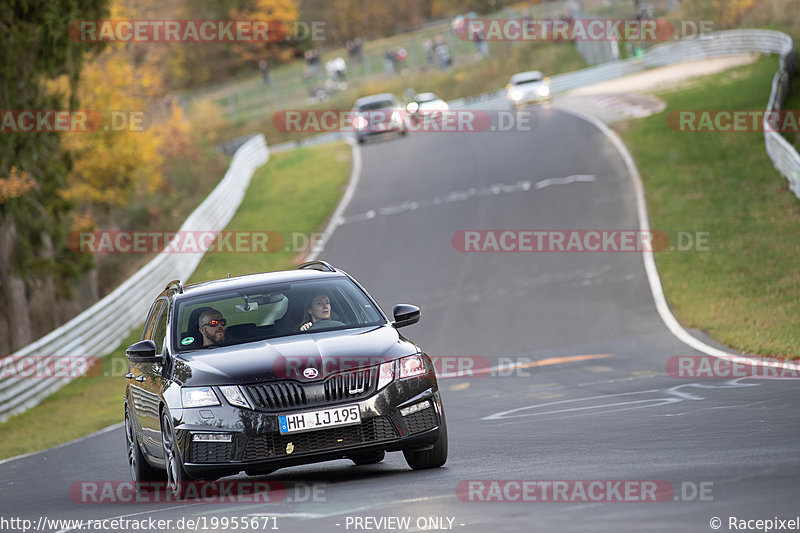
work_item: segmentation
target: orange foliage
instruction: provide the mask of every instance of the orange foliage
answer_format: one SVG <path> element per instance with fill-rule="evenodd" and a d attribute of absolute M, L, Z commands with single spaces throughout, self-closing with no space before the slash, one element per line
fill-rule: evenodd
<path fill-rule="evenodd" d="M 0 178 L 0 204 L 5 203 L 8 199 L 18 198 L 36 187 L 36 182 L 28 172 L 24 171 L 19 171 L 16 166 L 12 166 L 8 178 Z"/>
<path fill-rule="evenodd" d="M 255 0 L 253 10 L 243 11 L 236 9 L 231 10 L 230 17 L 235 20 L 274 21 L 282 25 L 288 38 L 293 37 L 293 23 L 297 21 L 299 14 L 295 0 Z M 268 51 L 270 47 L 269 43 L 252 42 L 254 43 L 238 43 L 232 47 L 236 54 L 246 61 L 256 61 L 272 55 Z"/>

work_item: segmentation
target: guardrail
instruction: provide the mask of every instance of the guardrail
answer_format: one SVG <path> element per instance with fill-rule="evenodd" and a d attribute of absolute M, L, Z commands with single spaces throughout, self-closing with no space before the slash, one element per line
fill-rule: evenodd
<path fill-rule="evenodd" d="M 795 44 L 790 36 L 777 31 L 765 30 L 731 30 L 709 34 L 698 38 L 679 40 L 655 45 L 644 53 L 642 57 L 615 61 L 551 77 L 551 89 L 554 94 L 614 79 L 655 67 L 663 66 L 685 61 L 745 53 L 779 54 L 780 58 L 780 68 L 774 77 L 767 112 L 780 111 L 789 92 L 790 84 L 798 69 L 798 56 Z M 800 198 L 800 156 L 793 146 L 779 133 L 770 131 L 767 114 L 764 119 L 766 150 L 775 167 L 789 182 L 790 189 Z M 450 101 L 451 109 L 504 109 L 508 107 L 505 97 L 505 91 L 500 90 Z"/>
<path fill-rule="evenodd" d="M 131 329 L 142 322 L 155 296 L 161 292 L 168 282 L 176 278 L 186 279 L 192 274 L 202 258 L 203 253 L 172 253 L 162 252 L 108 295 L 57 329 L 9 356 L 17 358 L 34 357 L 37 363 L 46 367 L 59 357 L 93 356 L 100 357 L 111 353 L 128 335 Z M 257 135 L 242 145 L 236 152 L 224 177 L 208 196 L 189 216 L 179 231 L 222 231 L 238 209 L 255 169 L 268 161 L 269 153 L 264 135 Z M 0 380 L 0 422 L 37 404 L 46 396 L 71 381 L 71 377 L 49 379 L 19 377 Z"/>

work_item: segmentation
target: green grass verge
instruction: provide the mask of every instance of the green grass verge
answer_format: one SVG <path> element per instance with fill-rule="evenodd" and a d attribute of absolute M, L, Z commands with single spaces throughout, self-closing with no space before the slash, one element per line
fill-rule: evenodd
<path fill-rule="evenodd" d="M 270 161 L 256 172 L 242 204 L 227 229 L 233 231 L 265 230 L 305 233 L 319 232 L 334 209 L 346 186 L 350 175 L 351 152 L 348 144 L 338 143 L 271 155 Z M 123 349 L 140 339 L 140 326 L 112 354 L 104 358 L 82 378 L 74 380 L 35 407 L 0 424 L 0 459 L 18 455 L 55 446 L 122 421 L 122 402 L 127 364 Z M 196 281 L 248 273 L 292 268 L 296 255 L 293 251 L 265 254 L 235 253 L 206 254 L 191 280 Z M 124 453 L 122 440 L 119 453 Z"/>
<path fill-rule="evenodd" d="M 684 327 L 702 330 L 725 345 L 753 355 L 792 358 L 800 357 L 800 275 L 797 268 L 800 246 L 796 233 L 800 215 L 800 201 L 788 188 L 787 182 L 773 167 L 766 153 L 763 133 L 695 133 L 674 131 L 667 126 L 666 115 L 673 110 L 763 110 L 767 104 L 773 76 L 778 67 L 777 57 L 765 57 L 752 64 L 702 79 L 690 88 L 659 94 L 669 104 L 665 112 L 628 125 L 622 136 L 634 155 L 644 183 L 651 226 L 675 236 L 678 231 L 709 232 L 709 251 L 667 251 L 656 254 L 656 263 L 669 305 Z"/>

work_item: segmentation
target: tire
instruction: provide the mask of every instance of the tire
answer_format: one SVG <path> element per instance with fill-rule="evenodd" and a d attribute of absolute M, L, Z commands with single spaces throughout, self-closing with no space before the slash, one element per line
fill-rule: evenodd
<path fill-rule="evenodd" d="M 166 479 L 166 472 L 162 470 L 152 467 L 146 460 L 137 440 L 133 423 L 127 403 L 125 406 L 125 420 L 124 424 L 128 457 L 129 469 L 132 481 L 137 491 L 141 492 L 154 490 L 164 483 Z"/>
<path fill-rule="evenodd" d="M 448 451 L 448 441 L 446 423 L 443 412 L 442 414 L 442 421 L 440 427 L 439 435 L 432 449 L 419 451 L 409 450 L 403 450 L 406 462 L 413 470 L 418 470 L 438 468 L 444 465 L 447 459 Z"/>
<path fill-rule="evenodd" d="M 407 135 L 407 131 L 403 129 L 404 130 L 400 130 L 400 134 L 401 136 L 405 136 Z"/>
<path fill-rule="evenodd" d="M 358 455 L 350 456 L 349 458 L 354 464 L 359 466 L 375 464 L 379 463 L 385 458 L 386 452 L 383 450 L 376 452 L 370 452 Z"/>
<path fill-rule="evenodd" d="M 358 137 L 358 143 L 363 145 L 365 142 L 365 138 L 363 137 Z"/>
<path fill-rule="evenodd" d="M 192 480 L 184 470 L 175 438 L 174 428 L 168 413 L 165 409 L 161 416 L 161 429 L 166 469 L 167 484 L 166 488 L 172 495 L 178 499 L 183 499 L 186 494 L 188 486 Z"/>

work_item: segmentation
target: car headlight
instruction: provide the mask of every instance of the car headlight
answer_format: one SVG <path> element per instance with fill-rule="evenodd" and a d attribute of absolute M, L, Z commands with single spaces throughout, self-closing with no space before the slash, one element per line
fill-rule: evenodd
<path fill-rule="evenodd" d="M 395 361 L 392 361 L 381 364 L 379 368 L 379 377 L 377 389 L 380 390 L 394 380 Z"/>
<path fill-rule="evenodd" d="M 407 111 L 410 113 L 414 113 L 418 111 L 419 109 L 419 104 L 416 102 L 411 102 L 407 104 Z"/>
<path fill-rule="evenodd" d="M 522 91 L 518 90 L 513 90 L 509 93 L 509 97 L 513 100 L 521 100 L 524 96 Z"/>
<path fill-rule="evenodd" d="M 538 90 L 540 96 L 548 96 L 550 93 L 550 88 L 547 86 L 540 86 Z"/>
<path fill-rule="evenodd" d="M 220 405 L 219 400 L 211 386 L 205 386 L 203 387 L 187 387 L 181 388 L 181 396 L 182 404 L 184 408 L 198 407 Z"/>
<path fill-rule="evenodd" d="M 426 374 L 426 369 L 421 355 L 417 354 L 416 355 L 408 356 L 395 361 L 391 361 L 381 364 L 379 368 L 378 390 L 380 390 L 394 380 L 395 376 L 399 379 L 415 377 Z M 396 370 L 396 365 L 400 370 Z"/>
<path fill-rule="evenodd" d="M 232 405 L 247 408 L 251 408 L 250 404 L 246 399 L 238 386 L 221 386 L 220 389 L 223 394 L 228 402 Z"/>
<path fill-rule="evenodd" d="M 368 123 L 367 119 L 362 116 L 357 116 L 353 121 L 353 123 L 356 129 L 363 129 L 367 127 Z"/>
<path fill-rule="evenodd" d="M 399 360 L 399 379 L 414 377 L 425 374 L 426 371 L 424 363 L 420 355 L 414 355 L 412 356 L 405 357 Z"/>

